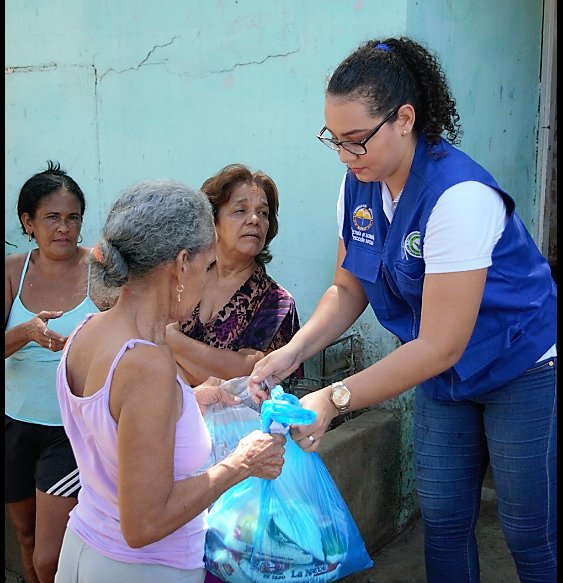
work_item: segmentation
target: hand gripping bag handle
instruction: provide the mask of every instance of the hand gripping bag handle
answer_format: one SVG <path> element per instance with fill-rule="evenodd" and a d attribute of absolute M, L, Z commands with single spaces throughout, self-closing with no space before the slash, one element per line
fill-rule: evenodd
<path fill-rule="evenodd" d="M 276 385 L 270 392 L 271 398 L 262 404 L 261 413 L 261 425 L 262 431 L 269 433 L 286 433 L 289 429 L 289 425 L 307 425 L 313 423 L 316 418 L 316 413 L 311 410 L 303 408 L 295 395 L 286 393 L 280 385 Z"/>

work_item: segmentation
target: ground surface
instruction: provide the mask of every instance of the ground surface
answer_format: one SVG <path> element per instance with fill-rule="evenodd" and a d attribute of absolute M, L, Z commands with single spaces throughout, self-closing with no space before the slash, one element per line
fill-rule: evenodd
<path fill-rule="evenodd" d="M 348 583 L 426 583 L 424 564 L 423 535 L 423 528 L 419 518 L 391 543 L 373 555 L 374 567 L 359 574 L 351 576 L 342 581 Z M 477 527 L 477 536 L 480 555 L 481 583 L 519 583 L 517 574 L 497 519 L 497 508 L 496 499 L 482 500 L 481 511 Z"/>

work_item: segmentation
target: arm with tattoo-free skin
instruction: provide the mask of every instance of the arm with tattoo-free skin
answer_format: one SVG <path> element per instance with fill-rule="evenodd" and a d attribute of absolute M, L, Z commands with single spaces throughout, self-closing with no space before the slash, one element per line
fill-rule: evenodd
<path fill-rule="evenodd" d="M 343 380 L 351 393 L 350 410 L 361 409 L 389 399 L 450 368 L 461 358 L 474 328 L 484 288 L 487 268 L 468 271 L 425 275 L 423 292 L 421 323 L 418 338 L 406 343 L 366 369 Z M 340 267 L 345 251 L 340 239 L 337 268 L 333 286 L 325 293 L 310 319 L 287 346 L 270 354 L 257 364 L 251 376 L 250 386 L 258 402 L 267 397 L 260 384 L 269 376 L 280 379 L 285 378 L 301 358 L 307 359 L 325 347 L 347 329 L 360 313 L 362 304 L 352 290 L 361 290 L 360 284 L 353 275 Z M 316 422 L 309 426 L 296 426 L 291 430 L 298 444 L 309 450 L 315 450 L 330 421 L 339 414 L 330 400 L 331 387 L 325 387 L 303 397 L 300 404 L 317 412 Z M 307 438 L 308 434 L 315 437 L 314 444 Z"/>
<path fill-rule="evenodd" d="M 118 500 L 122 532 L 129 545 L 138 548 L 161 539 L 193 519 L 212 504 L 230 487 L 250 476 L 272 479 L 278 476 L 282 469 L 285 437 L 256 431 L 243 438 L 234 452 L 202 474 L 180 480 L 174 480 L 174 451 L 176 424 L 182 410 L 182 394 L 176 379 L 176 366 L 163 349 L 140 344 L 123 356 L 113 378 L 110 396 L 110 412 L 118 424 Z M 155 391 L 154 378 L 159 378 L 159 390 Z"/>
<path fill-rule="evenodd" d="M 268 355 L 255 366 L 250 381 L 250 389 L 256 396 L 256 402 L 266 399 L 267 395 L 261 388 L 260 383 L 270 376 L 277 382 L 281 381 L 291 374 L 302 362 L 316 354 L 336 339 L 349 328 L 365 309 L 368 303 L 366 296 L 358 280 L 348 271 L 340 267 L 345 255 L 345 247 L 340 239 L 336 270 L 332 286 L 327 289 L 309 320 L 294 336 L 288 344 Z"/>
<path fill-rule="evenodd" d="M 201 383 L 210 376 L 220 377 L 226 379 L 243 376 L 248 376 L 257 362 L 264 356 L 264 352 L 248 348 L 235 351 L 213 347 L 183 334 L 179 328 L 178 322 L 168 324 L 166 331 L 166 341 L 173 351 L 175 360 L 180 367 L 186 379 L 192 386 Z"/>

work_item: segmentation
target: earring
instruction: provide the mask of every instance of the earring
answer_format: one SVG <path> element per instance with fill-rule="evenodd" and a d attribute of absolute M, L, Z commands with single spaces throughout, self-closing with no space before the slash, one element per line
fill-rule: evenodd
<path fill-rule="evenodd" d="M 79 244 L 83 242 L 83 238 L 81 234 L 80 234 L 78 239 L 77 242 Z"/>
<path fill-rule="evenodd" d="M 28 233 L 28 239 L 30 243 L 32 240 L 32 233 Z"/>
<path fill-rule="evenodd" d="M 180 284 L 176 286 L 176 291 L 178 292 L 178 296 L 177 297 L 179 303 L 181 300 L 181 294 L 184 290 L 184 285 L 182 284 Z"/>
<path fill-rule="evenodd" d="M 403 135 L 406 135 L 407 133 L 406 129 L 405 131 L 404 129 L 402 132 Z"/>

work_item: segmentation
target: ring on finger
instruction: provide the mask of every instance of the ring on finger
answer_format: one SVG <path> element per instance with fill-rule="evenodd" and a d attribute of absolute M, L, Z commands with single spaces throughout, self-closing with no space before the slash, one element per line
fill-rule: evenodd
<path fill-rule="evenodd" d="M 307 438 L 309 439 L 311 446 L 315 441 L 315 439 L 313 435 L 308 435 Z"/>
<path fill-rule="evenodd" d="M 46 325 L 43 331 L 43 333 L 46 337 L 47 335 L 48 328 Z"/>
<path fill-rule="evenodd" d="M 53 339 L 49 338 L 48 346 L 51 351 L 52 348 L 52 340 Z"/>

